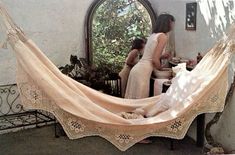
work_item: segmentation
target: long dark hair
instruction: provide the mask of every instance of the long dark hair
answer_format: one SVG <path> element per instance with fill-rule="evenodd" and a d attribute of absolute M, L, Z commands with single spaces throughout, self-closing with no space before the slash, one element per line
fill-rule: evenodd
<path fill-rule="evenodd" d="M 139 50 L 143 48 L 143 44 L 145 44 L 145 43 L 144 39 L 137 38 L 133 40 L 131 50 L 135 49 Z"/>
<path fill-rule="evenodd" d="M 165 13 L 163 14 L 162 14 L 157 17 L 156 26 L 153 32 L 154 33 L 162 33 L 160 32 L 164 33 L 167 33 L 171 31 L 171 22 L 174 22 L 175 20 L 175 19 L 172 15 Z"/>

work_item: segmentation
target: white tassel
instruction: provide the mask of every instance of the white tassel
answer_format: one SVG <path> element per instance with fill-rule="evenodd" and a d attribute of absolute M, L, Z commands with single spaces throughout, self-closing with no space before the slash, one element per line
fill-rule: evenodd
<path fill-rule="evenodd" d="M 8 42 L 8 37 L 6 40 L 1 42 L 0 45 L 0 49 L 8 49 L 8 44 L 7 46 Z"/>
<path fill-rule="evenodd" d="M 4 41 L 1 47 L 1 48 L 6 49 L 8 49 L 7 42 L 6 40 L 5 43 Z"/>

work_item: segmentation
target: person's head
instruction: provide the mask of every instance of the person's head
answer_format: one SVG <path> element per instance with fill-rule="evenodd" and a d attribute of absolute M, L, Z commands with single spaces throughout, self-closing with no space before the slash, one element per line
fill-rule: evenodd
<path fill-rule="evenodd" d="M 133 40 L 131 50 L 136 49 L 140 51 L 144 49 L 145 43 L 145 41 L 143 39 L 137 38 Z"/>
<path fill-rule="evenodd" d="M 175 22 L 175 18 L 172 15 L 164 13 L 164 14 L 159 15 L 157 19 L 155 28 L 153 32 L 156 33 L 166 33 L 170 32 L 173 28 L 174 22 Z"/>

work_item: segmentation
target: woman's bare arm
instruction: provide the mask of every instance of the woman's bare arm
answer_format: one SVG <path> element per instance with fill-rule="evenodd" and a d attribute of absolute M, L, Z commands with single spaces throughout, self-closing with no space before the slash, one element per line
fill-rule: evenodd
<path fill-rule="evenodd" d="M 128 55 L 126 62 L 127 65 L 133 67 L 135 64 L 135 60 L 138 55 L 138 51 L 136 50 L 132 50 Z"/>
<path fill-rule="evenodd" d="M 158 39 L 157 45 L 155 51 L 153 55 L 153 59 L 152 61 L 154 68 L 159 69 L 161 69 L 161 63 L 160 61 L 163 50 L 164 49 L 167 42 L 167 35 L 165 34 L 160 34 L 159 38 Z"/>

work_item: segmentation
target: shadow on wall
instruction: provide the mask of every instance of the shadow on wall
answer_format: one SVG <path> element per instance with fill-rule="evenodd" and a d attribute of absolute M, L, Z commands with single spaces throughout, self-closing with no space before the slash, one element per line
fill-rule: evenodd
<path fill-rule="evenodd" d="M 205 21 L 206 25 L 209 29 L 210 33 L 210 37 L 216 39 L 216 40 L 220 39 L 222 35 L 224 35 L 228 27 L 234 22 L 235 22 L 235 11 L 234 6 L 235 0 L 223 0 L 219 1 L 209 0 L 198 0 L 198 3 L 201 14 L 203 17 Z"/>
<path fill-rule="evenodd" d="M 202 41 L 207 41 L 204 39 L 210 39 L 208 40 L 216 41 L 220 39 L 225 34 L 232 23 L 235 23 L 235 0 L 197 0 L 199 9 L 198 11 L 200 11 L 199 17 L 202 17 L 203 22 L 200 26 L 208 31 L 209 36 L 202 37 L 199 44 L 203 45 Z M 233 96 L 232 102 L 227 105 L 220 120 L 216 125 L 212 127 L 212 134 L 216 141 L 222 144 L 225 150 L 234 150 L 235 146 L 235 143 L 234 138 L 235 140 L 234 127 L 235 127 L 233 122 L 234 116 L 234 112 L 235 108 L 234 104 L 235 94 Z M 228 80 L 232 81 L 231 79 Z M 233 65 L 235 64 L 230 64 Z"/>

